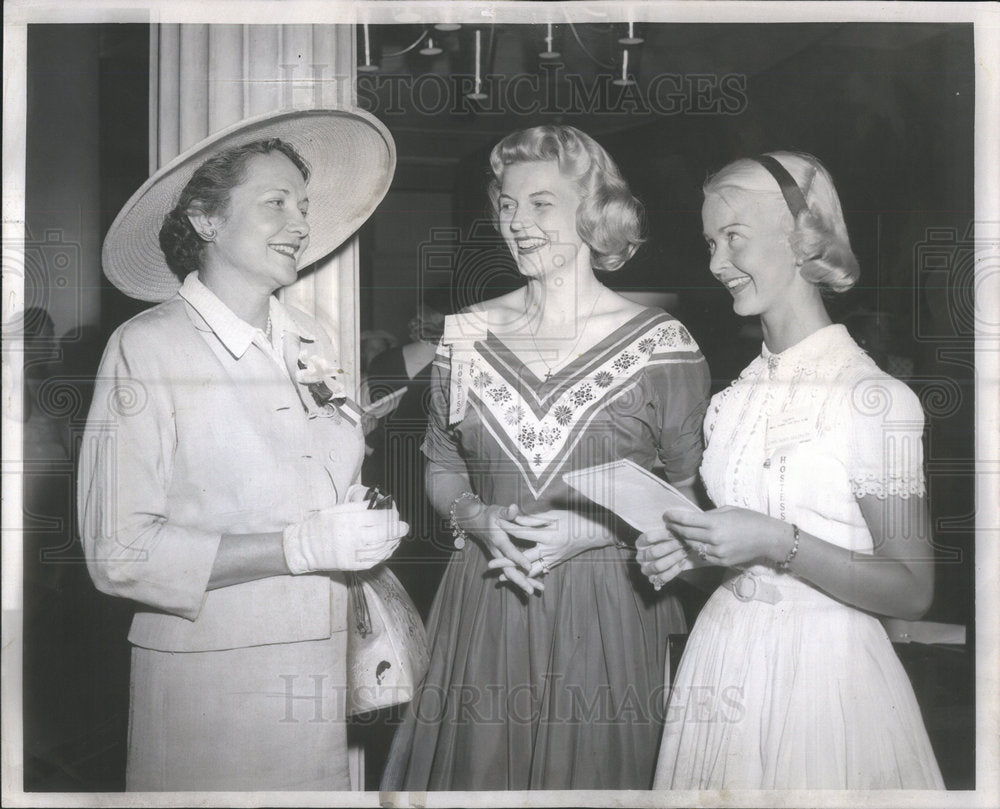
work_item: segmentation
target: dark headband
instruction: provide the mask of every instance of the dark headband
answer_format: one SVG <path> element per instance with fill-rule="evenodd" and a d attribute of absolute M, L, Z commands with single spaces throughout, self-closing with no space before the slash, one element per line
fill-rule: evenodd
<path fill-rule="evenodd" d="M 751 158 L 764 167 L 775 179 L 779 185 L 787 205 L 789 209 L 795 218 L 808 207 L 803 194 L 794 179 L 784 166 L 776 159 L 767 154 Z"/>

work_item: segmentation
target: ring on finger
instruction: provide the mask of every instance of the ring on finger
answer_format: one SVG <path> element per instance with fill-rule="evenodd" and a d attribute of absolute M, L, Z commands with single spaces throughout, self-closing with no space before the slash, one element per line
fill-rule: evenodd
<path fill-rule="evenodd" d="M 538 560 L 541 566 L 541 570 L 542 574 L 547 574 L 551 571 L 545 560 L 540 557 Z"/>
<path fill-rule="evenodd" d="M 658 574 L 650 578 L 650 581 L 655 591 L 661 590 L 664 585 L 664 582 Z"/>
<path fill-rule="evenodd" d="M 706 548 L 704 544 L 700 544 L 700 545 L 697 551 L 697 554 L 700 559 L 704 561 L 707 560 L 707 553 Z"/>

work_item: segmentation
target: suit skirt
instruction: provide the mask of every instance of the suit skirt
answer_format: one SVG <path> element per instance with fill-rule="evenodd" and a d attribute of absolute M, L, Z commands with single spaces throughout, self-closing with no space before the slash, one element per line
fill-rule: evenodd
<path fill-rule="evenodd" d="M 346 631 L 336 632 L 328 639 L 204 652 L 166 652 L 134 647 L 132 653 L 130 712 L 126 785 L 128 791 L 228 790 L 233 791 L 298 790 L 350 790 L 345 713 Z"/>

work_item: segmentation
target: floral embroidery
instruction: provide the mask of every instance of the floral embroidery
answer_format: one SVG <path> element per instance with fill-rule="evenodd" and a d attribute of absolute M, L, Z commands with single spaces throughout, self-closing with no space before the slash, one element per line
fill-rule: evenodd
<path fill-rule="evenodd" d="M 513 425 L 523 420 L 525 412 L 522 406 L 512 405 L 504 413 L 504 419 L 508 425 Z"/>
<path fill-rule="evenodd" d="M 626 371 L 638 362 L 638 357 L 630 352 L 625 351 L 616 358 L 613 364 L 613 366 L 617 372 L 622 372 Z"/>
<path fill-rule="evenodd" d="M 883 475 L 879 474 L 871 474 L 853 477 L 851 481 L 851 487 L 855 497 L 873 495 L 880 500 L 884 500 L 889 496 L 897 496 L 903 499 L 907 499 L 912 496 L 925 496 L 925 483 L 919 472 L 916 476 L 904 473 Z"/>
<path fill-rule="evenodd" d="M 324 408 L 329 405 L 340 406 L 346 402 L 346 390 L 341 379 L 344 373 L 343 369 L 336 368 L 321 355 L 308 353 L 304 347 L 300 352 L 297 361 L 297 369 L 295 373 L 295 381 L 307 388 L 318 407 Z"/>
<path fill-rule="evenodd" d="M 690 334 L 687 330 L 683 325 L 678 325 L 677 329 L 681 340 L 682 344 L 688 345 L 692 343 L 693 341 Z"/>
<path fill-rule="evenodd" d="M 592 390 L 589 384 L 582 384 L 573 392 L 572 397 L 573 401 L 577 406 L 581 406 L 594 399 Z"/>
<path fill-rule="evenodd" d="M 636 373 L 648 362 L 655 362 L 660 345 L 677 346 L 681 339 L 691 345 L 690 335 L 676 323 L 659 320 L 598 353 L 589 355 L 583 372 L 578 375 L 563 374 L 556 387 L 546 386 L 540 381 L 536 390 L 522 391 L 520 383 L 508 381 L 499 363 L 494 366 L 493 353 L 485 350 L 483 357 L 488 366 L 473 369 L 469 376 L 482 408 L 483 417 L 491 420 L 490 432 L 503 444 L 504 450 L 520 471 L 532 492 L 541 491 L 552 481 L 575 445 L 571 441 L 578 430 L 586 430 L 602 401 L 619 385 L 630 386 Z M 536 383 L 530 378 L 522 381 L 530 388 Z"/>
<path fill-rule="evenodd" d="M 495 388 L 492 388 L 487 391 L 487 395 L 497 404 L 503 404 L 509 402 L 512 397 L 510 391 L 505 387 L 499 387 Z"/>
<path fill-rule="evenodd" d="M 524 426 L 519 433 L 518 439 L 523 446 L 530 450 L 534 448 L 536 441 L 536 437 L 535 430 L 529 426 Z"/>
<path fill-rule="evenodd" d="M 607 388 L 613 383 L 614 375 L 607 371 L 599 371 L 594 378 L 594 383 L 600 388 Z"/>
<path fill-rule="evenodd" d="M 560 425 L 565 426 L 571 421 L 573 413 L 571 409 L 566 404 L 560 404 L 553 410 L 553 416 Z"/>
<path fill-rule="evenodd" d="M 661 327 L 657 332 L 657 343 L 661 346 L 676 347 L 676 339 L 674 331 L 665 327 Z"/>
<path fill-rule="evenodd" d="M 561 437 L 561 430 L 557 427 L 547 427 L 539 430 L 538 435 L 538 441 L 542 444 L 550 447 L 558 441 Z"/>

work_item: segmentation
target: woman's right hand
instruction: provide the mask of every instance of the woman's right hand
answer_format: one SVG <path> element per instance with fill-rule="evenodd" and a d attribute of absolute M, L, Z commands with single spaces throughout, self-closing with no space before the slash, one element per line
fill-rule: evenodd
<path fill-rule="evenodd" d="M 318 571 L 348 571 L 369 569 L 389 558 L 396 549 L 400 541 L 409 531 L 409 525 L 401 520 L 397 509 L 369 509 L 365 502 L 348 502 L 314 512 L 301 522 L 290 525 L 283 531 L 283 547 L 287 566 L 294 575 Z"/>

